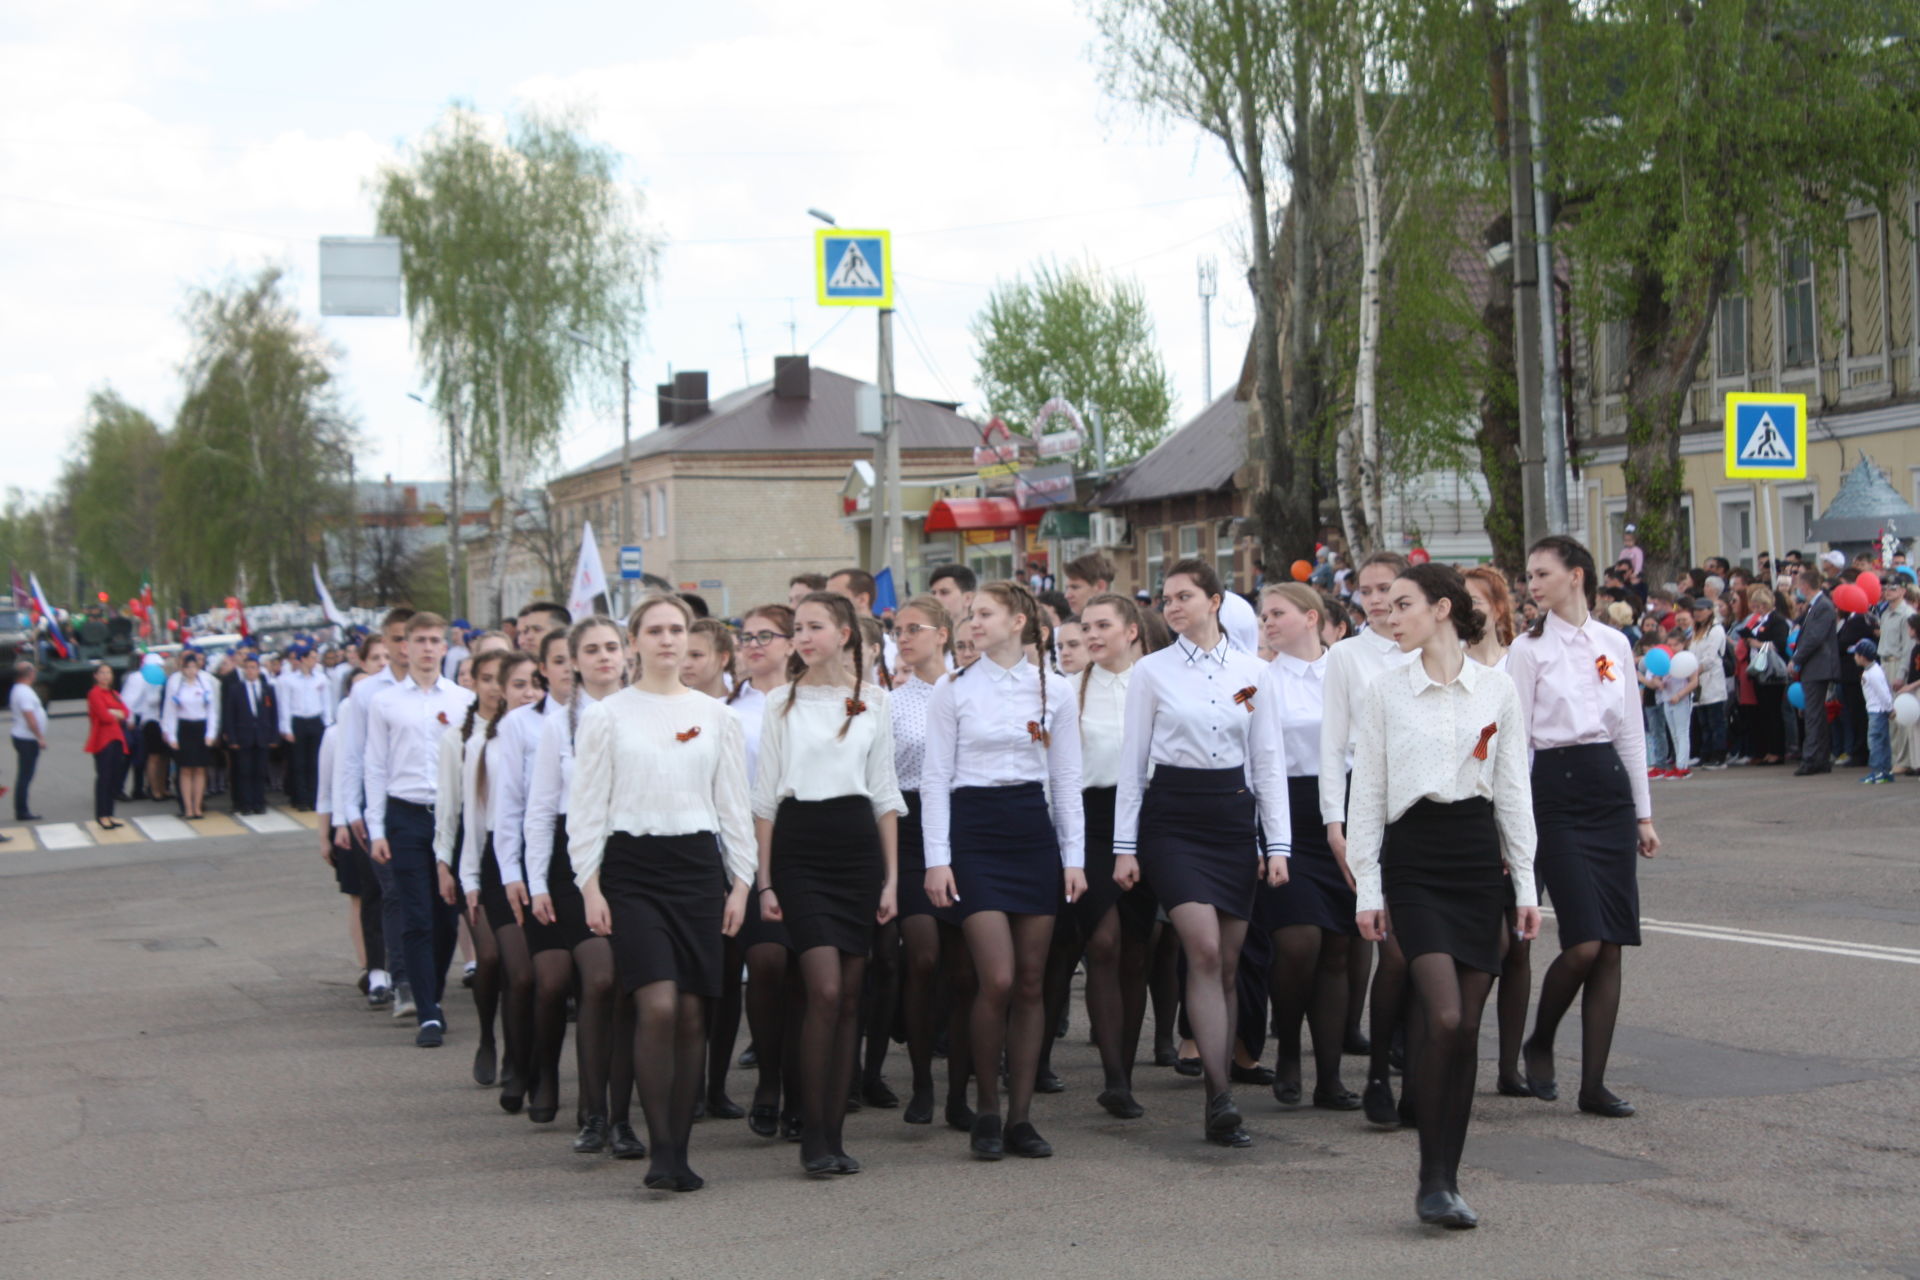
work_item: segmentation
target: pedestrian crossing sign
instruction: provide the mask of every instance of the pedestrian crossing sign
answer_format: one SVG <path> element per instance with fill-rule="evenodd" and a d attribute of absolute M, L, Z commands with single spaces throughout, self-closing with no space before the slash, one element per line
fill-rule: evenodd
<path fill-rule="evenodd" d="M 1794 394 L 1731 393 L 1726 397 L 1725 424 L 1726 475 L 1730 478 L 1771 479 L 1800 479 L 1806 476 L 1807 413 L 1805 395 Z"/>
<path fill-rule="evenodd" d="M 891 270 L 890 232 L 874 230 L 849 230 L 826 228 L 817 231 L 815 252 L 818 301 L 822 306 L 873 306 L 888 308 L 893 307 L 893 282 Z"/>

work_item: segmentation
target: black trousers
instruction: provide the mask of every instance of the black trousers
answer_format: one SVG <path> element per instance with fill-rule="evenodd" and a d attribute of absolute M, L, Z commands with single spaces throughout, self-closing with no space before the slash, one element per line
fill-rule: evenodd
<path fill-rule="evenodd" d="M 336 852 L 336 856 L 353 857 L 360 886 L 359 909 L 363 937 L 369 969 L 388 969 L 385 939 L 383 889 L 367 844 L 358 837 L 350 834 L 350 849 Z M 400 946 L 397 937 L 394 946 Z"/>
<path fill-rule="evenodd" d="M 95 778 L 95 798 L 94 811 L 96 820 L 110 818 L 114 813 L 114 806 L 122 784 L 127 758 L 124 747 L 118 742 L 112 742 L 94 754 Z"/>
<path fill-rule="evenodd" d="M 1801 757 L 1803 766 L 1831 768 L 1830 727 L 1826 711 L 1826 703 L 1833 681 L 1817 680 L 1802 677 L 1805 696 L 1804 705 L 1800 713 L 1802 730 Z"/>
<path fill-rule="evenodd" d="M 311 810 L 315 807 L 319 754 L 325 727 L 323 719 L 317 716 L 295 718 L 290 722 L 294 740 L 287 750 L 287 791 L 290 802 L 297 809 Z"/>
<path fill-rule="evenodd" d="M 1864 765 L 1868 749 L 1867 729 L 1868 723 L 1863 687 L 1859 680 L 1840 682 L 1840 699 L 1843 710 L 1843 718 L 1847 723 L 1847 749 L 1855 766 Z M 1847 655 L 1847 660 L 1851 661 L 1851 655 Z"/>
<path fill-rule="evenodd" d="M 232 807 L 236 812 L 261 811 L 265 809 L 267 750 L 266 746 L 234 746 L 232 750 L 233 767 L 232 784 Z"/>
<path fill-rule="evenodd" d="M 14 737 L 11 742 L 18 758 L 14 786 L 14 811 L 17 821 L 27 821 L 31 813 L 29 802 L 29 789 L 36 770 L 40 751 L 40 744 L 35 739 Z"/>
<path fill-rule="evenodd" d="M 130 776 L 132 784 L 131 798 L 136 800 L 147 799 L 145 768 L 147 755 L 144 725 L 129 723 L 126 728 L 130 750 L 123 773 L 123 790 L 126 784 L 125 779 Z"/>

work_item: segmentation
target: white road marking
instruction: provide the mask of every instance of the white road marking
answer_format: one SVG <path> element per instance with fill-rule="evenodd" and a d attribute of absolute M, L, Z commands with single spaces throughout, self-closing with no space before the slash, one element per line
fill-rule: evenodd
<path fill-rule="evenodd" d="M 1655 920 L 1643 917 L 1641 923 L 1642 930 L 1726 942 L 1733 942 L 1887 962 L 1920 965 L 1920 948 L 1896 947 L 1838 939 L 1830 939 L 1747 930 L 1729 926 Z M 1552 910 L 1543 908 L 1543 914 L 1552 915 Z"/>
<path fill-rule="evenodd" d="M 284 814 L 271 810 L 263 814 L 235 815 L 240 822 L 256 833 L 265 834 L 273 834 L 305 830 L 302 824 Z"/>
<path fill-rule="evenodd" d="M 133 817 L 132 822 L 149 839 L 155 841 L 166 841 L 193 838 L 196 834 L 194 828 L 178 816 L 163 814 Z"/>
<path fill-rule="evenodd" d="M 34 829 L 42 847 L 48 850 L 61 850 L 89 847 L 94 843 L 78 823 L 52 823 L 42 825 Z"/>

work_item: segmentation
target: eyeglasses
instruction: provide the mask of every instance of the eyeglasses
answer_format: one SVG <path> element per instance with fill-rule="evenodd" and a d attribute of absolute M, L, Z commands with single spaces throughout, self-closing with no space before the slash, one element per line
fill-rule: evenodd
<path fill-rule="evenodd" d="M 791 635 L 774 631 L 761 631 L 759 632 L 742 632 L 739 639 L 744 647 L 764 648 L 778 640 L 791 640 Z"/>
<path fill-rule="evenodd" d="M 930 624 L 913 623 L 902 626 L 897 629 L 908 636 L 916 636 L 922 633 L 935 632 L 942 629 Z"/>

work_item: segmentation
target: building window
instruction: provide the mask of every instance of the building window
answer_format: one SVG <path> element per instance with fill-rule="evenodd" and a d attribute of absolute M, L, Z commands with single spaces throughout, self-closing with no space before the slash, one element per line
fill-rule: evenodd
<path fill-rule="evenodd" d="M 1156 529 L 1148 532 L 1146 536 L 1146 561 L 1145 584 L 1149 590 L 1157 594 L 1162 586 L 1166 547 L 1166 536 L 1164 530 Z"/>
<path fill-rule="evenodd" d="M 668 529 L 667 494 L 664 486 L 654 486 L 653 498 L 654 525 L 656 536 L 665 537 Z"/>
<path fill-rule="evenodd" d="M 1818 549 L 1810 529 L 1817 514 L 1815 509 L 1817 494 L 1809 494 L 1781 495 L 1782 537 L 1785 545 L 1781 554 L 1787 550 L 1798 549 L 1805 553 Z"/>
<path fill-rule="evenodd" d="M 1196 526 L 1183 526 L 1179 531 L 1179 553 L 1181 559 L 1197 558 L 1200 554 L 1201 527 Z"/>
<path fill-rule="evenodd" d="M 1735 565 L 1751 565 L 1754 559 L 1754 506 L 1750 491 L 1743 491 L 1721 496 L 1719 501 L 1720 521 L 1720 553 Z"/>
<path fill-rule="evenodd" d="M 1747 322 L 1747 299 L 1744 293 L 1744 283 L 1737 278 L 1720 302 L 1716 335 L 1716 376 L 1720 378 L 1742 378 L 1746 374 Z"/>
<path fill-rule="evenodd" d="M 1624 320 L 1607 321 L 1605 332 L 1605 352 L 1604 389 L 1607 394 L 1617 394 L 1625 390 L 1627 355 L 1627 326 Z"/>
<path fill-rule="evenodd" d="M 1216 571 L 1226 591 L 1235 590 L 1237 579 L 1236 570 L 1235 541 L 1232 529 L 1234 523 L 1230 520 L 1222 520 L 1218 530 L 1216 548 Z"/>
<path fill-rule="evenodd" d="M 650 536 L 650 523 L 651 503 L 648 491 L 642 489 L 639 493 L 638 526 L 639 536 L 644 539 Z"/>
<path fill-rule="evenodd" d="M 1813 365 L 1816 360 L 1816 346 L 1813 291 L 1813 265 L 1809 240 L 1802 238 L 1789 245 L 1786 250 L 1781 291 L 1784 342 L 1783 368 L 1799 368 Z"/>

